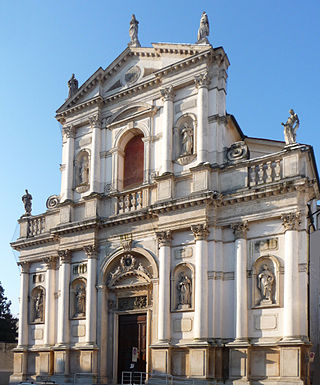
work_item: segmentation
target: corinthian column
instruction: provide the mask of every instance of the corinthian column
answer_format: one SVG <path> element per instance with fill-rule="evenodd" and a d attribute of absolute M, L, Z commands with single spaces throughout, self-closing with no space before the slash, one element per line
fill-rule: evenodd
<path fill-rule="evenodd" d="M 297 212 L 283 214 L 281 217 L 285 231 L 284 240 L 284 248 L 285 252 L 284 259 L 284 306 L 283 329 L 283 340 L 294 340 L 297 333 L 297 327 L 295 324 L 295 319 L 298 319 L 299 309 L 298 289 L 299 284 L 298 259 L 298 227 L 300 223 L 300 213 Z"/>
<path fill-rule="evenodd" d="M 191 229 L 194 235 L 196 243 L 195 248 L 195 302 L 194 325 L 194 340 L 204 341 L 208 339 L 208 280 L 207 276 L 208 272 L 208 252 L 207 237 L 209 233 L 206 224 L 199 224 L 197 225 L 192 225 Z"/>
<path fill-rule="evenodd" d="M 162 174 L 171 173 L 172 171 L 172 140 L 173 118 L 173 104 L 174 94 L 173 87 L 169 86 L 160 90 L 163 102 L 163 117 L 162 140 L 162 152 L 161 157 L 162 161 L 161 172 Z"/>
<path fill-rule="evenodd" d="M 50 346 L 54 344 L 55 320 L 54 312 L 55 308 L 54 299 L 55 277 L 55 273 L 57 258 L 55 257 L 48 257 L 44 259 L 47 268 L 46 275 L 46 286 L 45 309 L 45 314 L 44 337 L 44 345 Z"/>
<path fill-rule="evenodd" d="M 63 250 L 58 252 L 60 260 L 59 275 L 59 289 L 60 293 L 58 305 L 58 319 L 57 336 L 57 340 L 58 344 L 64 346 L 68 345 L 70 341 L 69 328 L 69 294 L 70 274 L 70 270 L 71 254 L 70 250 Z"/>
<path fill-rule="evenodd" d="M 90 192 L 100 192 L 100 166 L 101 160 L 100 162 L 101 139 L 101 122 L 99 114 L 97 114 L 89 117 L 89 121 L 92 131 L 91 157 L 90 172 Z"/>
<path fill-rule="evenodd" d="M 27 347 L 28 343 L 28 304 L 29 282 L 29 262 L 20 262 L 17 264 L 21 267 L 20 284 L 20 305 L 19 303 L 20 310 L 19 319 L 18 342 L 18 346 L 19 348 L 23 347 Z"/>
<path fill-rule="evenodd" d="M 156 232 L 158 240 L 159 246 L 159 294 L 158 317 L 158 339 L 160 343 L 169 343 L 170 339 L 170 275 L 171 253 L 171 232 L 169 231 Z"/>
<path fill-rule="evenodd" d="M 198 121 L 197 130 L 197 160 L 198 164 L 206 163 L 208 160 L 207 148 L 208 134 L 208 87 L 211 80 L 208 72 L 204 72 L 195 78 L 195 83 L 198 90 L 197 105 L 197 117 Z"/>
<path fill-rule="evenodd" d="M 247 283 L 247 246 L 246 235 L 248 228 L 247 220 L 245 222 L 233 224 L 231 227 L 233 231 L 235 239 L 235 255 L 236 259 L 235 274 L 235 291 L 234 295 L 235 303 L 236 328 L 235 329 L 236 342 L 248 342 L 248 313 L 247 290 L 248 292 Z"/>
<path fill-rule="evenodd" d="M 87 276 L 86 299 L 86 335 L 85 340 L 87 345 L 94 345 L 96 342 L 96 299 L 97 295 L 96 282 L 97 258 L 97 252 L 94 246 L 85 246 L 84 249 L 88 259 L 87 270 Z"/>
<path fill-rule="evenodd" d="M 62 181 L 61 191 L 62 201 L 69 200 L 73 200 L 73 180 L 74 158 L 74 144 L 75 130 L 72 124 L 67 126 L 63 127 L 63 132 L 66 138 L 66 142 L 65 147 L 63 151 L 63 163 L 65 164 L 64 177 Z"/>

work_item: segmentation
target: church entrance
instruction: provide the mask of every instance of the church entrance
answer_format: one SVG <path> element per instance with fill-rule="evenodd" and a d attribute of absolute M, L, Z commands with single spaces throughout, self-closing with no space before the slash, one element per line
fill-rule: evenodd
<path fill-rule="evenodd" d="M 146 321 L 147 317 L 145 313 L 143 314 L 138 314 L 120 315 L 119 318 L 118 353 L 118 384 L 121 384 L 122 372 L 146 372 Z"/>

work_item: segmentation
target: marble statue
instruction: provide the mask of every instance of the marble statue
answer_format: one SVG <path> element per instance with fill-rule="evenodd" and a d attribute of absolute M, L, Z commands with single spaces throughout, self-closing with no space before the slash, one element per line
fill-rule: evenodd
<path fill-rule="evenodd" d="M 75 294 L 75 300 L 76 298 L 75 305 L 75 315 L 78 316 L 84 316 L 85 314 L 86 295 L 86 292 L 84 287 L 82 286 L 84 285 L 79 285 Z"/>
<path fill-rule="evenodd" d="M 193 128 L 186 123 L 185 122 L 181 129 L 181 152 L 180 156 L 182 156 L 191 155 L 193 152 Z"/>
<path fill-rule="evenodd" d="M 186 275 L 182 273 L 180 275 L 180 279 L 177 286 L 178 292 L 178 308 L 189 307 L 191 307 L 191 282 L 190 278 Z"/>
<path fill-rule="evenodd" d="M 78 90 L 78 80 L 76 79 L 74 74 L 72 74 L 72 76 L 68 82 L 69 91 L 68 98 L 71 98 Z"/>
<path fill-rule="evenodd" d="M 139 22 L 136 19 L 134 14 L 132 14 L 132 18 L 131 18 L 129 30 L 130 42 L 128 45 L 132 47 L 139 47 L 141 46 L 139 41 L 138 38 L 138 26 Z"/>
<path fill-rule="evenodd" d="M 31 215 L 32 205 L 32 197 L 30 193 L 29 193 L 27 189 L 26 188 L 25 193 L 22 197 L 22 200 L 24 204 L 25 211 L 25 215 Z"/>
<path fill-rule="evenodd" d="M 34 303 L 34 320 L 41 320 L 42 322 L 43 318 L 43 295 L 42 291 L 39 291 L 36 296 Z"/>
<path fill-rule="evenodd" d="M 79 184 L 88 184 L 89 182 L 89 170 L 88 157 L 89 156 L 85 155 L 80 158 L 79 172 Z"/>
<path fill-rule="evenodd" d="M 207 38 L 209 35 L 209 23 L 208 18 L 206 12 L 203 12 L 200 21 L 200 26 L 198 30 L 197 43 L 206 43 L 208 44 L 209 42 Z"/>
<path fill-rule="evenodd" d="M 272 292 L 274 281 L 274 277 L 273 273 L 269 270 L 268 265 L 264 264 L 263 269 L 258 276 L 258 287 L 261 293 L 262 300 L 261 300 L 260 304 L 264 302 L 272 303 Z"/>
<path fill-rule="evenodd" d="M 293 108 L 289 110 L 290 115 L 286 123 L 281 123 L 284 127 L 284 132 L 285 142 L 287 145 L 296 143 L 296 132 L 299 126 L 299 120 L 298 115 L 294 112 Z"/>

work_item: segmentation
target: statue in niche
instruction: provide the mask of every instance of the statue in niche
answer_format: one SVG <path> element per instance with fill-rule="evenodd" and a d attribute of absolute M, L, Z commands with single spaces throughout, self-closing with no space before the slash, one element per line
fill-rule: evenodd
<path fill-rule="evenodd" d="M 25 193 L 22 197 L 22 199 L 24 206 L 25 210 L 25 214 L 23 214 L 28 216 L 31 215 L 32 205 L 32 196 L 28 191 L 26 188 Z"/>
<path fill-rule="evenodd" d="M 132 18 L 131 18 L 129 30 L 130 42 L 128 45 L 132 47 L 139 47 L 141 46 L 139 41 L 138 38 L 138 26 L 139 22 L 136 19 L 134 14 L 132 14 Z"/>
<path fill-rule="evenodd" d="M 184 273 L 180 273 L 179 280 L 177 285 L 178 295 L 178 309 L 183 309 L 192 307 L 191 306 L 191 281 L 189 277 Z"/>
<path fill-rule="evenodd" d="M 37 292 L 34 302 L 34 321 L 43 321 L 43 293 L 41 290 Z"/>
<path fill-rule="evenodd" d="M 263 304 L 271 304 L 272 302 L 272 291 L 274 283 L 274 276 L 273 274 L 268 267 L 268 265 L 264 264 L 262 268 L 262 270 L 258 276 L 258 287 L 261 293 L 262 298 L 260 302 L 261 306 Z"/>
<path fill-rule="evenodd" d="M 88 157 L 85 153 L 81 158 L 80 160 L 79 169 L 79 176 L 78 174 L 79 180 L 79 185 L 89 184 L 89 166 Z"/>
<path fill-rule="evenodd" d="M 181 128 L 181 151 L 180 156 L 183 156 L 192 155 L 193 151 L 193 126 L 188 123 L 184 123 Z"/>
<path fill-rule="evenodd" d="M 84 286 L 83 285 L 79 285 L 75 293 L 75 316 L 83 316 L 85 315 L 86 295 L 86 291 Z"/>
<path fill-rule="evenodd" d="M 68 82 L 68 86 L 69 90 L 68 98 L 72 97 L 78 90 L 78 80 L 76 79 L 74 74 L 72 74 L 72 76 Z"/>
<path fill-rule="evenodd" d="M 197 43 L 209 43 L 207 38 L 209 35 L 209 23 L 207 15 L 205 11 L 203 11 L 200 21 L 200 26 L 198 30 L 197 41 Z"/>
<path fill-rule="evenodd" d="M 285 142 L 287 145 L 296 143 L 296 132 L 299 126 L 299 120 L 298 115 L 294 112 L 293 108 L 289 110 L 290 115 L 286 123 L 281 123 L 284 127 L 284 134 Z"/>

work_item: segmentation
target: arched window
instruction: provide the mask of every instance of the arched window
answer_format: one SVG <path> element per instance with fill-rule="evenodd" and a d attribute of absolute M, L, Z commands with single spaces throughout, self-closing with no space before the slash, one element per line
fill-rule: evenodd
<path fill-rule="evenodd" d="M 143 181 L 144 161 L 144 144 L 142 140 L 143 135 L 137 135 L 130 139 L 125 148 L 124 153 L 125 153 L 124 158 L 123 184 L 123 189 L 128 188 L 140 185 Z"/>

